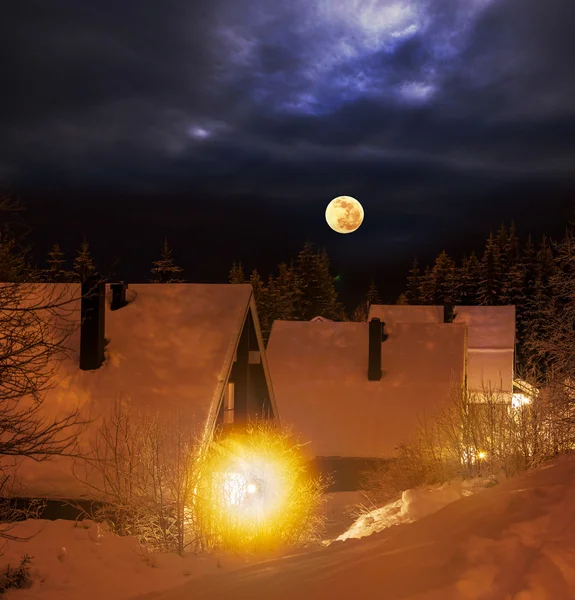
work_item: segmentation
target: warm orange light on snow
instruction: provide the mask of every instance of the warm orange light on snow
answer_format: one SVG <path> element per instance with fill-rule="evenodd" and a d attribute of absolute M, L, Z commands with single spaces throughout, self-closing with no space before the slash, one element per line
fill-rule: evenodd
<path fill-rule="evenodd" d="M 290 538 L 294 533 L 307 527 L 321 493 L 318 483 L 310 479 L 306 472 L 305 462 L 298 448 L 287 435 L 271 427 L 255 427 L 243 434 L 232 434 L 212 443 L 203 469 L 206 474 L 197 494 L 197 514 L 212 538 L 220 544 L 229 548 L 270 548 Z"/>

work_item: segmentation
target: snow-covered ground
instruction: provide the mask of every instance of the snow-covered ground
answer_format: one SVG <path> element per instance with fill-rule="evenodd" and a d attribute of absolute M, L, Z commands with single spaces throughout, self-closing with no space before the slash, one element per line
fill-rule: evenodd
<path fill-rule="evenodd" d="M 43 531 L 27 544 L 13 544 L 0 561 L 15 563 L 24 552 L 34 556 L 33 567 L 38 578 L 32 589 L 8 592 L 11 600 L 95 599 L 184 600 L 195 599 L 317 599 L 460 600 L 575 600 L 575 455 L 558 459 L 541 468 L 491 488 L 459 484 L 407 493 L 395 507 L 390 505 L 356 521 L 343 537 L 327 546 L 247 565 L 247 559 L 222 556 L 209 558 L 165 556 L 152 558 L 157 567 L 146 566 L 135 539 L 119 539 L 89 523 L 87 529 L 62 522 L 25 522 L 23 528 L 39 527 Z M 355 496 L 335 496 L 328 501 L 332 517 L 356 500 Z"/>
<path fill-rule="evenodd" d="M 317 599 L 454 600 L 568 600 L 575 597 L 575 456 L 561 458 L 546 466 L 491 488 L 450 503 L 436 512 L 409 524 L 389 528 L 363 539 L 333 543 L 329 547 L 306 554 L 269 561 L 230 572 L 202 577 L 192 583 L 165 593 L 142 596 L 139 600 L 235 599 L 313 600 Z"/>
<path fill-rule="evenodd" d="M 344 541 L 350 539 L 359 539 L 379 532 L 392 526 L 410 523 L 435 512 L 453 502 L 483 490 L 496 484 L 494 479 L 475 479 L 467 481 L 454 481 L 442 485 L 432 486 L 404 491 L 400 499 L 369 511 L 365 506 L 366 499 L 363 497 L 362 514 L 346 531 L 337 537 L 335 541 Z M 360 500 L 355 504 L 362 504 Z"/>
<path fill-rule="evenodd" d="M 150 553 L 140 546 L 136 538 L 115 536 L 91 520 L 82 522 L 65 521 L 30 520 L 18 523 L 8 534 L 31 539 L 25 542 L 8 542 L 0 559 L 0 566 L 3 572 L 7 565 L 17 566 L 25 553 L 32 557 L 30 573 L 33 579 L 32 588 L 21 590 L 9 590 L 5 596 L 11 600 L 122 600 L 152 591 L 158 591 L 182 585 L 190 579 L 211 572 L 219 572 L 247 565 L 247 559 L 230 555 L 187 556 L 183 558 L 174 554 L 162 554 Z"/>

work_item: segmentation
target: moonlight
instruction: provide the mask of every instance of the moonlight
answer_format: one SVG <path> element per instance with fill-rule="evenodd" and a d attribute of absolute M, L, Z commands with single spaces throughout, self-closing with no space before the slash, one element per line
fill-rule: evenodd
<path fill-rule="evenodd" d="M 343 234 L 351 233 L 357 230 L 362 224 L 364 217 L 364 211 L 362 206 L 356 199 L 349 196 L 341 196 L 332 200 L 327 207 L 325 216 L 328 224 L 334 231 Z"/>

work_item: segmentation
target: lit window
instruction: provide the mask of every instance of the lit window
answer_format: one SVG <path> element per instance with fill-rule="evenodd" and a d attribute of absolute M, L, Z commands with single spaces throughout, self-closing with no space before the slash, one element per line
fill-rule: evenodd
<path fill-rule="evenodd" d="M 224 424 L 230 424 L 234 422 L 234 383 L 228 383 L 227 390 L 225 398 L 224 407 Z"/>

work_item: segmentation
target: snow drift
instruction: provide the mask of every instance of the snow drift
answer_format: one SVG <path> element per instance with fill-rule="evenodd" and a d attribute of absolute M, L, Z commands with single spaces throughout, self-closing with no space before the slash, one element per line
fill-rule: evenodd
<path fill-rule="evenodd" d="M 298 556 L 271 561 L 232 572 L 200 578 L 190 585 L 161 594 L 148 595 L 141 598 L 171 600 L 210 598 L 239 600 L 273 598 L 277 600 L 327 598 L 331 599 L 444 600 L 565 600 L 575 597 L 575 456 L 566 456 L 545 466 L 480 493 L 450 503 L 440 510 L 409 524 L 390 528 L 364 539 L 338 542 L 325 549 Z"/>

